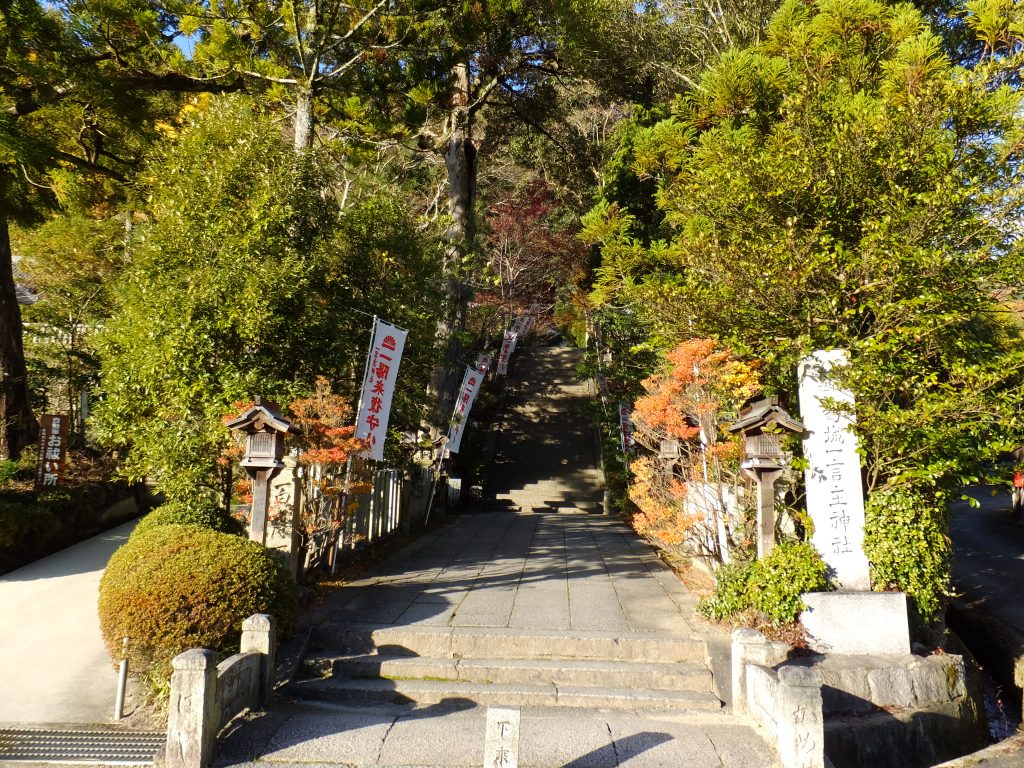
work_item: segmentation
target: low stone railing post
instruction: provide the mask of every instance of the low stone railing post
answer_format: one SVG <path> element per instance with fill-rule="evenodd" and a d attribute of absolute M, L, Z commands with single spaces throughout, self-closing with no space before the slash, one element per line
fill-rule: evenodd
<path fill-rule="evenodd" d="M 785 643 L 769 640 L 761 633 L 751 628 L 739 628 L 732 631 L 731 675 L 732 679 L 732 701 L 733 711 L 737 714 L 749 714 L 747 703 L 746 665 L 750 663 L 771 667 L 785 660 L 788 654 L 788 647 Z"/>
<path fill-rule="evenodd" d="M 275 662 L 276 631 L 273 617 L 268 614 L 256 614 L 243 621 L 240 648 L 240 653 L 256 653 L 261 655 L 259 691 L 258 698 L 258 704 L 261 708 L 267 704 L 273 685 Z"/>
<path fill-rule="evenodd" d="M 815 670 L 803 667 L 783 666 L 778 669 L 779 685 L 777 695 L 778 714 L 777 725 L 778 750 L 782 764 L 786 768 L 824 768 L 824 721 L 820 678 Z"/>
<path fill-rule="evenodd" d="M 824 722 L 820 679 L 817 672 L 811 668 L 780 665 L 787 659 L 788 647 L 785 643 L 769 641 L 761 632 L 745 628 L 732 631 L 732 663 L 733 709 L 736 714 L 749 717 L 761 728 L 777 751 L 783 768 L 824 768 Z"/>
<path fill-rule="evenodd" d="M 256 614 L 243 621 L 239 652 L 217 664 L 215 652 L 205 649 L 193 649 L 183 652 L 173 659 L 166 745 L 160 765 L 164 768 L 206 768 L 212 760 L 217 735 L 230 720 L 246 709 L 265 708 L 271 693 L 274 678 L 276 638 L 274 618 L 267 614 Z"/>
<path fill-rule="evenodd" d="M 168 734 L 163 765 L 167 768 L 198 768 L 209 764 L 212 755 L 215 737 L 219 729 L 219 713 L 216 700 L 217 668 L 215 655 L 212 651 L 204 649 L 191 649 L 175 657 L 172 662 L 171 692 L 168 709 Z"/>

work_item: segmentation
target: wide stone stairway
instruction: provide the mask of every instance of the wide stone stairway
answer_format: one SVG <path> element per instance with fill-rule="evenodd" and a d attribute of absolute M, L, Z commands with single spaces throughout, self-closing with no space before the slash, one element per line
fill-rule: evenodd
<path fill-rule="evenodd" d="M 223 744 L 220 763 L 229 766 L 247 762 L 368 766 L 482 766 L 486 707 L 521 707 L 520 764 L 524 768 L 643 766 L 768 768 L 777 762 L 760 737 L 728 715 L 716 693 L 705 639 L 695 626 L 694 599 L 646 544 L 618 519 L 600 514 L 602 494 L 587 384 L 576 381 L 577 350 L 550 347 L 524 349 L 512 377 L 486 501 L 449 524 L 434 530 L 375 569 L 372 574 L 332 595 L 316 612 L 317 626 L 300 674 L 281 691 L 291 701 L 240 727 Z"/>

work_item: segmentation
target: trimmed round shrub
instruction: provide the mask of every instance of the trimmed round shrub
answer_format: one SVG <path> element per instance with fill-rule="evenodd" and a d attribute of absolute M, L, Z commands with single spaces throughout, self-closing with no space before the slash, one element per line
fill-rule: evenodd
<path fill-rule="evenodd" d="M 100 582 L 99 617 L 105 643 L 113 658 L 120 658 L 122 638 L 129 638 L 129 667 L 159 683 L 169 679 L 172 658 L 186 649 L 201 647 L 228 653 L 238 650 L 242 621 L 254 613 L 269 613 L 276 618 L 279 637 L 289 634 L 297 612 L 297 587 L 284 565 L 271 551 L 254 542 L 198 526 L 159 525 L 132 537 L 112 557 Z"/>
<path fill-rule="evenodd" d="M 152 510 L 140 520 L 133 531 L 133 535 L 140 534 L 159 526 L 170 525 L 193 525 L 211 529 L 223 533 L 238 535 L 245 535 L 245 529 L 242 523 L 224 512 L 212 501 L 200 499 L 169 501 Z"/>

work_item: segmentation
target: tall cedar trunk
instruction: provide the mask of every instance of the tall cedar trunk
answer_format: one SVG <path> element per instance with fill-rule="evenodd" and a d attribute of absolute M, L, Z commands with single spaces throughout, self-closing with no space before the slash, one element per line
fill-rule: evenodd
<path fill-rule="evenodd" d="M 23 328 L 20 308 L 18 304 L 13 271 L 13 257 L 9 236 L 9 224 L 6 214 L 0 217 L 0 411 L 3 421 L 0 427 L 0 456 L 11 459 L 17 459 L 24 448 L 38 439 L 38 425 L 30 405 L 27 374 L 22 339 Z M 0 186 L 6 182 L 0 174 Z M 0 188 L 0 200 L 4 196 Z"/>
<path fill-rule="evenodd" d="M 451 414 L 461 373 L 458 369 L 463 353 L 460 334 L 464 328 L 469 295 L 460 275 L 461 264 L 471 245 L 474 235 L 474 200 L 476 184 L 476 149 L 471 137 L 470 86 L 468 64 L 462 63 L 454 69 L 456 87 L 445 133 L 446 143 L 443 147 L 447 176 L 449 224 L 446 234 L 446 255 L 444 265 L 444 275 L 448 313 L 437 323 L 437 335 L 447 344 L 444 363 L 434 368 L 430 390 L 437 403 L 437 425 L 444 425 Z"/>
<path fill-rule="evenodd" d="M 313 95 L 309 89 L 303 88 L 298 92 L 296 107 L 296 113 L 294 123 L 294 148 L 299 151 L 307 149 L 311 146 L 313 133 Z"/>

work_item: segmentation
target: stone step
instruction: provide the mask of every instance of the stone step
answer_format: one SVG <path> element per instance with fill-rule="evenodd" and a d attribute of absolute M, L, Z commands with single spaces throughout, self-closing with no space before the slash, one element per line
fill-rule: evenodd
<path fill-rule="evenodd" d="M 711 693 L 702 692 L 575 686 L 557 686 L 549 684 L 483 684 L 430 680 L 398 680 L 329 678 L 293 681 L 283 688 L 285 694 L 294 698 L 342 703 L 394 703 L 426 705 L 459 700 L 486 706 L 544 706 L 617 709 L 692 711 L 720 711 L 722 702 Z"/>
<path fill-rule="evenodd" d="M 603 511 L 603 506 L 597 502 L 582 504 L 578 502 L 540 501 L 516 499 L 507 500 L 513 507 L 521 511 L 536 510 L 554 510 L 560 512 L 591 514 Z"/>
<path fill-rule="evenodd" d="M 595 686 L 609 688 L 640 688 L 681 691 L 708 692 L 712 691 L 712 673 L 706 666 L 692 663 L 663 663 L 552 659 L 469 659 L 413 657 L 382 653 L 339 656 L 330 654 L 308 656 L 303 664 L 310 675 L 356 678 L 417 679 L 457 681 L 479 684 L 551 684 L 557 686 Z"/>
<path fill-rule="evenodd" d="M 603 503 L 603 497 L 584 498 L 574 497 L 568 498 L 545 495 L 534 495 L 511 493 L 494 493 L 494 501 L 510 501 L 518 505 L 547 506 L 555 506 L 566 507 L 577 506 L 582 507 L 597 506 Z"/>
<path fill-rule="evenodd" d="M 360 625 L 349 622 L 325 622 L 317 630 L 316 645 L 320 650 L 341 655 L 373 652 L 433 658 L 515 659 L 588 659 L 643 662 L 683 662 L 707 664 L 706 643 L 701 639 L 674 636 L 656 632 L 623 634 L 616 631 L 550 630 L 486 627 L 453 627 Z"/>

